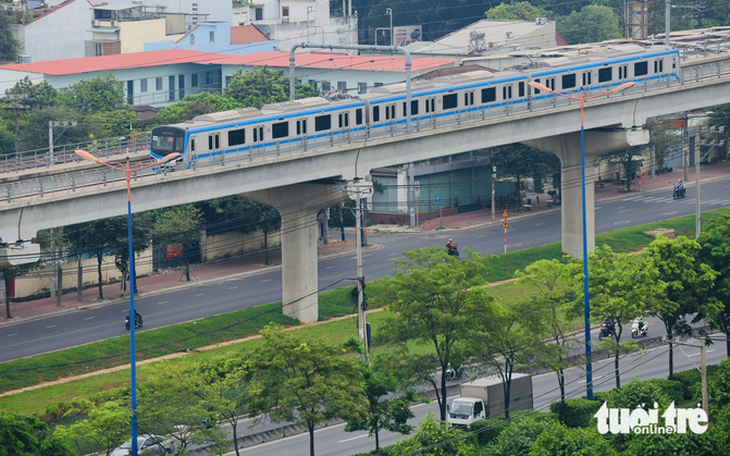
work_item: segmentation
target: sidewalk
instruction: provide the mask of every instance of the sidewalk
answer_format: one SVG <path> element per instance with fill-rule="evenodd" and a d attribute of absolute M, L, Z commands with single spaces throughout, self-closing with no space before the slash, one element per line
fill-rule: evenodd
<path fill-rule="evenodd" d="M 191 266 L 191 282 L 186 281 L 181 269 L 170 270 L 151 276 L 139 278 L 137 282 L 139 296 L 143 296 L 238 275 L 253 274 L 266 269 L 277 268 L 281 263 L 281 251 L 269 253 L 269 265 L 265 266 L 263 253 L 235 259 Z M 61 307 L 56 307 L 56 299 L 48 298 L 11 304 L 12 321 L 20 321 L 59 312 L 71 311 L 81 308 L 104 305 L 130 299 L 121 295 L 120 283 L 103 286 L 104 301 L 98 301 L 98 287 L 85 289 L 82 293 L 82 301 L 76 301 L 78 295 L 75 291 L 64 294 L 61 301 Z M 445 231 L 501 223 L 504 209 L 495 210 L 495 221 L 491 221 L 491 208 L 426 221 L 416 228 L 380 225 L 368 227 L 369 234 L 389 232 L 415 232 L 434 231 L 441 226 Z M 631 192 L 619 192 L 619 187 L 625 187 L 616 183 L 606 184 L 603 188 L 595 187 L 595 202 L 624 198 L 663 189 L 667 198 L 671 198 L 672 186 L 683 174 L 681 170 L 671 172 L 659 175 L 652 179 L 643 176 L 640 190 L 638 180 L 632 183 Z M 527 194 L 532 200 L 532 206 L 529 212 L 515 212 L 514 208 L 508 210 L 511 220 L 529 217 L 543 213 L 560 211 L 560 206 L 547 207 L 548 195 Z M 318 244 L 319 258 L 337 255 L 352 254 L 356 249 L 354 241 L 338 242 L 338 234 L 331 230 L 332 240 L 328 245 Z M 701 167 L 701 178 L 703 182 L 724 178 L 730 178 L 730 161 Z M 685 184 L 689 187 L 693 187 L 695 183 L 695 170 L 691 168 Z M 4 305 L 0 309 L 0 324 L 7 322 Z M 353 238 L 351 229 L 348 238 Z M 540 203 L 536 203 L 539 196 Z"/>

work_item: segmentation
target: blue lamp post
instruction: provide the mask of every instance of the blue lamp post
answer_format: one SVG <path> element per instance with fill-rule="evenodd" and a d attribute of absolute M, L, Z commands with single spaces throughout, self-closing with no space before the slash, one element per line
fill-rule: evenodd
<path fill-rule="evenodd" d="M 592 367 L 590 324 L 589 287 L 588 266 L 586 199 L 585 154 L 584 117 L 584 109 L 586 100 L 602 97 L 612 93 L 624 90 L 635 85 L 635 81 L 623 84 L 609 91 L 598 93 L 590 96 L 586 96 L 582 88 L 579 96 L 571 95 L 553 90 L 544 85 L 537 82 L 529 82 L 528 84 L 534 88 L 567 98 L 579 101 L 580 105 L 581 127 L 580 131 L 581 149 L 582 195 L 582 236 L 584 287 L 584 315 L 585 337 L 586 365 L 586 380 L 587 396 L 588 400 L 593 400 Z"/>
<path fill-rule="evenodd" d="M 103 162 L 85 150 L 77 150 L 74 152 L 83 158 L 125 173 L 126 178 L 128 202 L 127 206 L 128 210 L 128 238 L 130 273 L 130 331 L 131 397 L 131 410 L 132 414 L 131 425 L 132 438 L 131 443 L 131 452 L 132 456 L 138 456 L 137 439 L 137 406 L 136 383 L 136 364 L 135 327 L 134 320 L 135 310 L 134 306 L 135 282 L 135 277 L 133 255 L 132 222 L 131 199 L 131 177 L 133 173 L 156 166 L 179 156 L 179 153 L 173 153 L 168 155 L 158 162 L 153 163 L 149 163 L 135 167 L 131 165 L 128 156 L 125 163 L 111 162 Z"/>

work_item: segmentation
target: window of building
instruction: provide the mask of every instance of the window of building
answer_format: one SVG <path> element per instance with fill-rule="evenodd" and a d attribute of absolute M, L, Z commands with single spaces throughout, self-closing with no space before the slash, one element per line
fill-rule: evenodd
<path fill-rule="evenodd" d="M 209 34 L 209 42 L 211 43 L 215 43 L 215 33 L 214 31 L 210 31 Z"/>
<path fill-rule="evenodd" d="M 198 75 L 197 73 L 193 73 L 192 75 L 191 73 L 191 87 L 197 87 L 198 85 Z"/>
<path fill-rule="evenodd" d="M 367 93 L 367 83 L 359 82 L 358 85 L 358 94 L 363 94 Z"/>
<path fill-rule="evenodd" d="M 190 34 L 190 44 L 193 45 L 195 44 L 195 36 L 194 34 Z"/>
<path fill-rule="evenodd" d="M 245 129 L 241 129 L 239 130 L 233 130 L 228 132 L 228 145 L 231 146 L 245 144 Z"/>
<path fill-rule="evenodd" d="M 327 130 L 331 129 L 331 116 L 329 115 L 324 115 L 316 117 L 315 118 L 315 131 L 320 131 Z"/>
<path fill-rule="evenodd" d="M 147 92 L 148 88 L 148 80 L 146 79 L 141 79 L 140 82 L 140 92 Z"/>
<path fill-rule="evenodd" d="M 184 91 L 185 85 L 185 75 L 183 75 L 185 74 L 179 75 L 178 79 L 179 83 L 179 99 L 183 99 L 185 96 L 185 89 Z"/>
<path fill-rule="evenodd" d="M 162 77 L 157 77 L 156 80 L 156 90 L 159 91 L 163 90 L 163 81 Z"/>
<path fill-rule="evenodd" d="M 288 126 L 289 126 L 288 122 L 280 122 L 272 124 L 272 138 L 275 139 L 283 137 L 287 137 L 289 134 Z"/>
<path fill-rule="evenodd" d="M 331 85 L 330 81 L 322 81 L 321 84 L 321 89 L 323 92 L 327 92 L 331 89 Z"/>
<path fill-rule="evenodd" d="M 347 85 L 345 81 L 338 81 L 337 83 L 337 87 L 338 91 L 346 92 L 347 88 Z"/>
<path fill-rule="evenodd" d="M 169 76 L 169 85 L 168 90 L 169 100 L 175 100 L 175 76 Z"/>
<path fill-rule="evenodd" d="M 374 85 L 374 87 L 379 87 L 383 86 L 383 83 L 381 82 L 375 82 Z"/>
<path fill-rule="evenodd" d="M 259 21 L 262 20 L 263 20 L 263 9 L 261 8 L 256 8 L 255 11 L 255 20 Z"/>

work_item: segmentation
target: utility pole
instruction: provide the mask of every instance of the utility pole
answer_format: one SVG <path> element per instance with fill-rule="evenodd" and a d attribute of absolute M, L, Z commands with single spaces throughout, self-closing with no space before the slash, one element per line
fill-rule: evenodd
<path fill-rule="evenodd" d="M 365 310 L 363 305 L 364 299 L 364 280 L 362 268 L 362 260 L 361 213 L 361 203 L 362 199 L 372 195 L 373 189 L 372 183 L 368 182 L 363 182 L 361 178 L 355 178 L 352 184 L 347 189 L 349 197 L 356 201 L 356 240 L 357 274 L 358 298 L 357 308 L 358 316 L 358 334 L 367 358 L 369 351 L 367 336 L 367 327 L 365 314 Z"/>
<path fill-rule="evenodd" d="M 709 417 L 708 404 L 708 389 L 707 380 L 706 357 L 706 342 L 705 337 L 701 337 L 701 376 L 702 398 L 702 408 Z"/>
<path fill-rule="evenodd" d="M 665 7 L 665 44 L 667 47 L 671 47 L 670 40 L 670 36 L 671 20 L 670 22 L 671 14 L 671 0 L 666 0 Z"/>
<path fill-rule="evenodd" d="M 63 227 L 59 227 L 59 246 L 57 264 L 57 276 L 56 283 L 57 287 L 56 298 L 56 303 L 57 307 L 61 307 L 62 295 L 63 284 L 62 280 L 63 260 Z"/>
<path fill-rule="evenodd" d="M 492 149 L 491 154 L 492 173 L 491 184 L 491 213 L 492 221 L 496 220 L 495 219 L 495 189 L 496 171 L 496 167 L 494 164 L 494 152 Z"/>
<path fill-rule="evenodd" d="M 688 178 L 689 156 L 689 139 L 688 120 L 688 116 L 686 111 L 683 115 L 683 131 L 682 135 L 683 141 L 682 148 L 683 158 L 682 156 L 683 164 L 683 179 L 686 183 Z"/>
<path fill-rule="evenodd" d="M 83 282 L 83 233 L 81 229 L 79 229 L 78 250 L 78 255 L 77 278 L 77 301 L 82 302 Z"/>
<path fill-rule="evenodd" d="M 701 209 L 700 186 L 700 163 L 701 159 L 700 154 L 700 149 L 699 145 L 695 141 L 694 148 L 695 165 L 696 173 L 696 199 L 695 197 L 696 221 L 695 225 L 696 231 L 696 238 L 699 238 L 701 231 Z"/>
<path fill-rule="evenodd" d="M 59 121 L 49 121 L 49 150 L 48 165 L 50 168 L 54 163 L 54 146 L 53 127 L 63 127 L 64 131 L 61 135 L 65 132 L 67 128 L 72 127 L 77 127 L 77 121 L 70 122 L 66 121 L 61 122 Z"/>

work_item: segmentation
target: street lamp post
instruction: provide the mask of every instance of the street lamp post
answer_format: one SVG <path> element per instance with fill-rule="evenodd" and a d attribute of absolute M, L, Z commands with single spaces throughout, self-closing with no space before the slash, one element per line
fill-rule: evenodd
<path fill-rule="evenodd" d="M 609 91 L 603 92 L 589 96 L 586 96 L 583 89 L 581 87 L 580 96 L 571 95 L 553 90 L 542 84 L 533 81 L 528 83 L 532 87 L 537 89 L 567 98 L 579 101 L 580 105 L 581 131 L 580 129 L 581 152 L 582 212 L 582 233 L 584 288 L 584 316 L 586 356 L 586 377 L 587 399 L 593 401 L 592 369 L 591 350 L 590 321 L 588 263 L 587 233 L 586 198 L 585 156 L 584 113 L 585 101 L 605 96 L 612 93 L 624 90 L 635 85 L 635 82 L 629 82 L 621 85 Z"/>
<path fill-rule="evenodd" d="M 131 428 L 132 435 L 131 444 L 131 456 L 137 456 L 138 452 L 137 443 L 137 423 L 136 368 L 135 325 L 134 317 L 135 313 L 134 303 L 135 283 L 135 277 L 133 255 L 132 222 L 131 201 L 131 179 L 132 173 L 153 167 L 178 157 L 180 153 L 172 153 L 166 156 L 161 160 L 154 163 L 150 163 L 135 167 L 131 165 L 128 156 L 125 163 L 113 162 L 103 162 L 88 152 L 80 149 L 74 152 L 83 158 L 125 173 L 127 188 L 128 205 L 128 235 L 129 257 L 130 275 L 129 282 L 130 288 L 129 292 L 130 296 L 130 345 L 131 389 L 131 409 L 132 413 Z"/>

